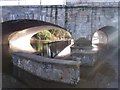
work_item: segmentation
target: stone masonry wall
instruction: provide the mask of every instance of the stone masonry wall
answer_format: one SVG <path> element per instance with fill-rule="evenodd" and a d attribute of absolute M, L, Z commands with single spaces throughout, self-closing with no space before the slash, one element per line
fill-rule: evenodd
<path fill-rule="evenodd" d="M 2 7 L 2 19 L 1 17 L 2 22 L 11 20 L 20 19 L 30 19 L 41 20 L 43 21 L 52 23 L 60 26 L 65 28 L 73 35 L 74 39 L 77 39 L 81 37 L 85 37 L 91 39 L 92 36 L 94 32 L 103 27 L 108 26 L 113 26 L 117 28 L 118 26 L 118 10 L 117 3 L 99 3 L 95 2 L 93 3 L 89 3 L 89 4 L 84 2 L 84 3 L 77 4 L 73 5 L 70 4 L 66 6 L 20 6 Z"/>
<path fill-rule="evenodd" d="M 71 49 L 72 60 L 77 61 L 81 61 L 81 66 L 94 66 L 95 62 L 97 61 L 97 57 L 99 52 L 98 50 L 94 50 L 94 47 L 88 46 L 90 47 L 84 47 L 72 46 Z"/>
<path fill-rule="evenodd" d="M 69 84 L 77 84 L 80 80 L 80 61 L 72 61 L 68 60 L 67 62 L 67 60 L 53 59 L 47 58 L 32 54 L 24 53 L 19 53 L 21 52 L 12 54 L 13 64 L 19 67 L 20 68 L 24 69 L 24 70 L 29 72 L 37 76 L 46 80 L 50 80 L 58 82 L 61 82 Z"/>

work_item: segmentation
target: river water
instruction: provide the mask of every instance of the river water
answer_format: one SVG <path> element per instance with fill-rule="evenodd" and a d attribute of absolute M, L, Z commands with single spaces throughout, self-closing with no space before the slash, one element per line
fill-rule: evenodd
<path fill-rule="evenodd" d="M 9 52 L 9 48 L 8 45 L 3 45 L 2 50 L 2 71 L 3 69 L 2 84 L 3 88 L 117 88 L 118 86 L 118 59 L 117 50 L 113 48 L 114 49 L 110 48 L 110 49 L 105 47 L 101 50 L 99 50 L 100 54 L 97 59 L 98 59 L 95 64 L 94 66 L 87 66 L 89 67 L 81 66 L 80 69 L 80 79 L 81 79 L 78 85 L 71 85 L 55 82 L 51 81 L 43 80 L 42 79 L 31 74 L 19 68 L 14 66 L 12 63 L 11 56 Z"/>

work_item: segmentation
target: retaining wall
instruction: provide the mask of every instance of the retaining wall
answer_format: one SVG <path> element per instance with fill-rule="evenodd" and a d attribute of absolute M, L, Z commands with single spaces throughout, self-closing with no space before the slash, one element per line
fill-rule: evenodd
<path fill-rule="evenodd" d="M 77 84 L 80 80 L 80 61 L 73 61 L 67 60 L 55 59 L 43 57 L 37 55 L 31 54 L 20 52 L 15 52 L 17 53 L 13 53 L 12 56 L 13 64 L 19 67 L 20 68 L 24 69 L 24 70 L 29 72 L 35 75 L 40 77 L 41 78 L 46 80 L 50 80 L 58 82 L 61 82 L 69 84 Z"/>

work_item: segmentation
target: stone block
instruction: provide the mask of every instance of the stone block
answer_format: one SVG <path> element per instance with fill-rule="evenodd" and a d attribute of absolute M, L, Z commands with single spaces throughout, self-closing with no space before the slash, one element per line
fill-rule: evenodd
<path fill-rule="evenodd" d="M 95 62 L 97 59 L 97 53 L 99 52 L 95 51 L 92 51 L 92 50 L 91 46 L 90 48 L 86 47 L 88 48 L 84 47 L 86 48 L 76 47 L 71 47 L 72 55 L 72 59 L 76 61 L 81 61 L 81 65 L 88 66 L 93 66 Z"/>

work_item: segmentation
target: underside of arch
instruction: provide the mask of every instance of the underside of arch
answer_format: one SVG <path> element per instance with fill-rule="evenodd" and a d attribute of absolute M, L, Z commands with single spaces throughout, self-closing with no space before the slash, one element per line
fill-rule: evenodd
<path fill-rule="evenodd" d="M 17 53 L 17 51 L 32 52 L 36 52 L 36 50 L 31 46 L 30 41 L 31 37 L 37 33 L 43 30 L 44 30 L 48 29 L 46 30 L 53 29 L 58 29 L 56 30 L 62 29 L 54 26 L 44 25 L 46 26 L 39 26 L 27 29 L 25 29 L 21 31 L 19 31 L 13 35 L 9 37 L 9 43 L 10 47 L 12 50 L 16 50 Z"/>
<path fill-rule="evenodd" d="M 113 45 L 111 46 L 117 47 L 118 39 L 118 30 L 114 27 L 110 26 L 106 26 L 104 27 L 103 27 L 96 31 L 93 35 L 92 40 L 92 44 L 102 44 L 107 45 L 105 44 L 109 45 Z"/>
<path fill-rule="evenodd" d="M 66 29 L 61 27 L 57 25 L 52 24 L 47 22 L 36 20 L 20 19 L 19 20 L 15 20 L 7 21 L 2 23 L 2 31 L 3 31 L 2 33 L 3 37 L 2 44 L 9 44 L 11 48 L 16 48 L 16 50 L 19 49 L 17 50 L 22 51 L 24 50 L 26 52 L 35 52 L 35 51 L 30 44 L 30 40 L 33 35 L 43 30 L 50 29 L 57 29 L 66 30 Z"/>

